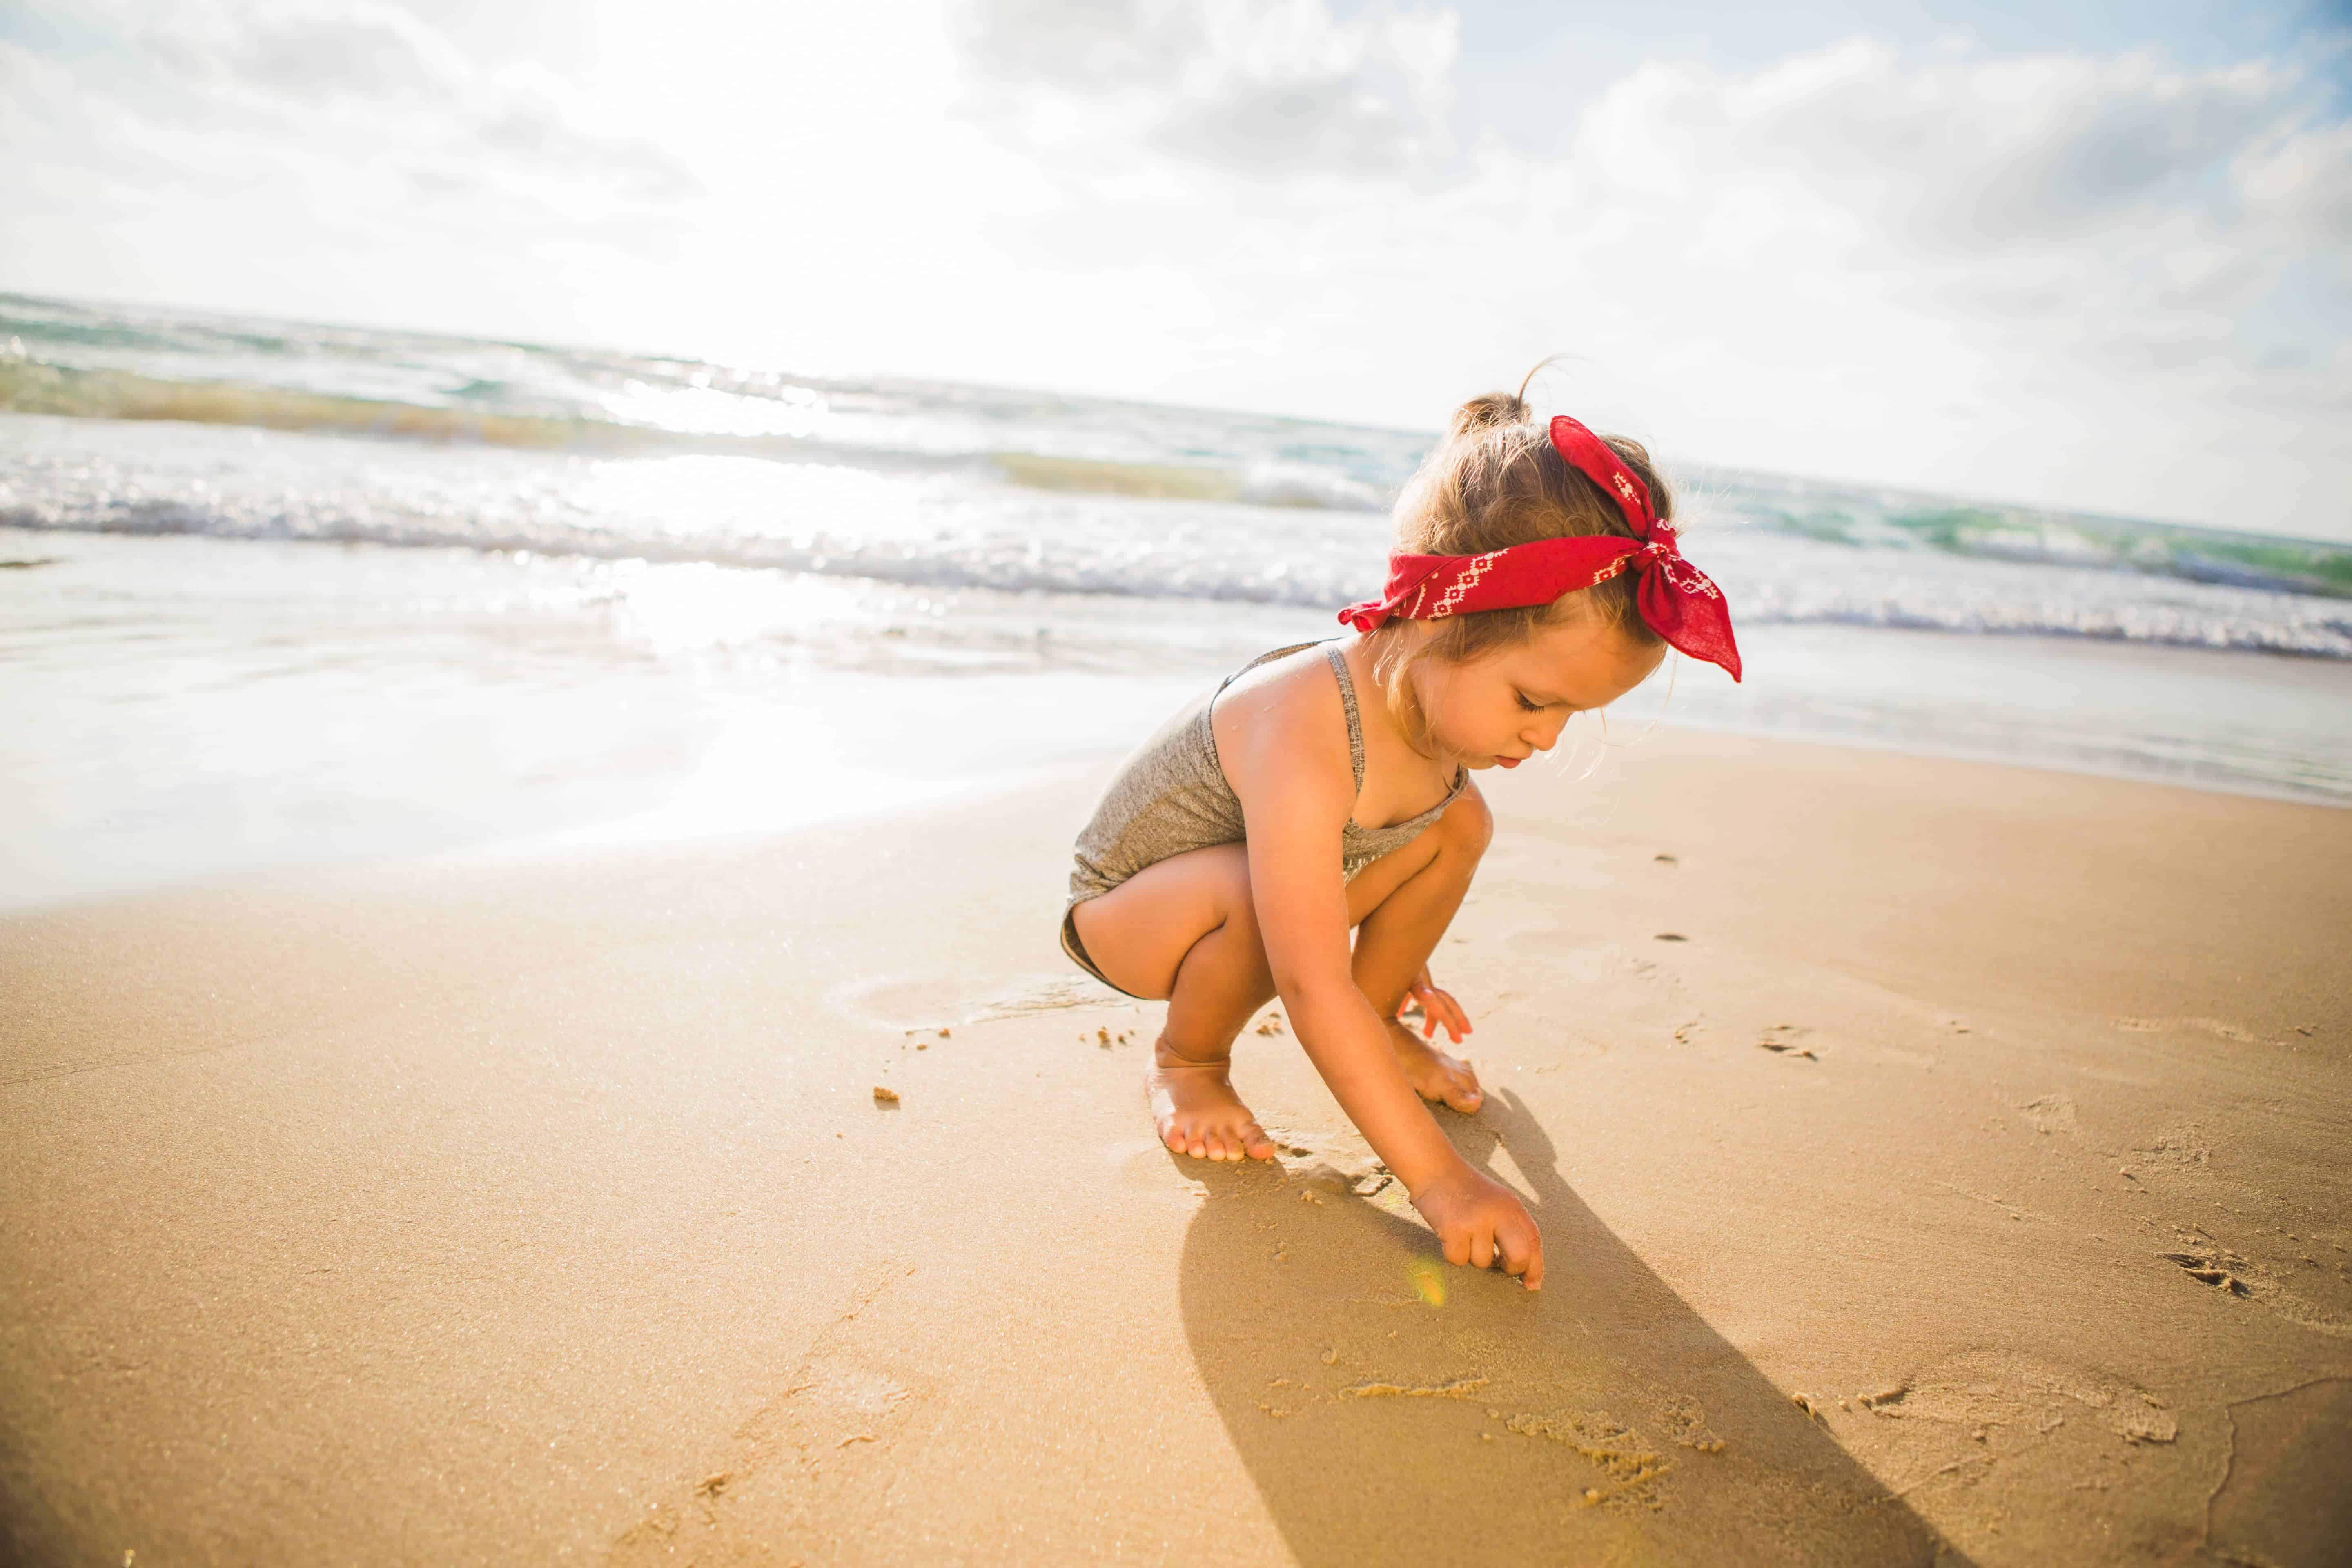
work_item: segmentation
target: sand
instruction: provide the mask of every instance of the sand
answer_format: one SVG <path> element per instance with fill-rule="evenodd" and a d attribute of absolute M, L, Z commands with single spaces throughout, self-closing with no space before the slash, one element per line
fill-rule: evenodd
<path fill-rule="evenodd" d="M 1065 846 L 1108 769 L 1093 765 L 1012 795 L 744 846 L 419 862 L 267 876 L 22 916 L 0 925 L 0 1488 L 9 1557 L 26 1563 L 1162 1562 L 2013 1563 L 2343 1561 L 2352 1521 L 2352 813 L 1984 765 L 1670 732 L 1613 755 L 1598 777 L 1497 780 L 1496 848 L 1436 971 L 1473 1008 L 1489 1109 L 1444 1122 L 1461 1147 L 1533 1200 L 1550 1262 L 1543 1293 L 1445 1265 L 1283 1032 L 1243 1035 L 1240 1084 L 1286 1149 L 1279 1167 L 1201 1166 L 1156 1147 L 1138 1086 L 1154 1014 L 1075 976 L 1053 945 Z"/>

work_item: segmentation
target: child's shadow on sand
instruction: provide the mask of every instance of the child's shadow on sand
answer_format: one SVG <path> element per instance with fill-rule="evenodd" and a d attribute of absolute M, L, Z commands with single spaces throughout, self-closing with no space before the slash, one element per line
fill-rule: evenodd
<path fill-rule="evenodd" d="M 1209 1197 L 1189 1231 L 1182 1262 L 1182 1309 L 1190 1345 L 1227 1429 L 1292 1552 L 1302 1564 L 1656 1562 L 1903 1564 L 1963 1560 L 1721 1338 L 1601 1224 L 1558 1176 L 1552 1147 L 1521 1101 L 1496 1092 L 1479 1121 L 1444 1117 L 1465 1155 L 1490 1173 L 1503 1150 L 1535 1193 L 1549 1269 L 1539 1295 L 1499 1276 L 1445 1267 L 1427 1230 L 1349 1192 L 1334 1173 L 1220 1166 L 1208 1172 Z"/>

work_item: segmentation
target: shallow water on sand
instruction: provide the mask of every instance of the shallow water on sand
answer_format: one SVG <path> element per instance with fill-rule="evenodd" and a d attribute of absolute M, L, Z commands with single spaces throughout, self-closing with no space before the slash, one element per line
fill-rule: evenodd
<path fill-rule="evenodd" d="M 0 531 L 0 561 L 42 563 L 0 570 L 0 906 L 17 908 L 250 868 L 498 846 L 506 850 L 753 834 L 940 800 L 1130 746 L 1189 695 L 1265 648 L 1336 632 L 1328 612 L 1250 604 L 929 588 L 775 570 L 415 549 Z M 1750 679 L 1737 688 L 1712 668 L 1677 661 L 1601 722 L 1580 720 L 1546 768 L 1580 773 L 1659 721 L 2003 760 L 2352 805 L 2352 664 L 2062 639 L 1968 637 L 1838 626 L 1763 626 L 1743 632 Z"/>

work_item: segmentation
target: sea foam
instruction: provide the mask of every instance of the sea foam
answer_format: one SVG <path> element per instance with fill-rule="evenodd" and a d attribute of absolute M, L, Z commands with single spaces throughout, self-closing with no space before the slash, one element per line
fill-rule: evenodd
<path fill-rule="evenodd" d="M 900 378 L 822 379 L 688 359 L 156 312 L 0 296 L 0 521 L 32 529 L 473 549 L 780 569 L 925 585 L 1336 607 L 1377 588 L 1387 543 L 1386 508 L 1433 438 L 1404 432 Z M 1815 622 L 2067 636 L 2352 658 L 2352 547 L 1668 464 L 1692 554 L 1724 582 L 1743 622 Z"/>

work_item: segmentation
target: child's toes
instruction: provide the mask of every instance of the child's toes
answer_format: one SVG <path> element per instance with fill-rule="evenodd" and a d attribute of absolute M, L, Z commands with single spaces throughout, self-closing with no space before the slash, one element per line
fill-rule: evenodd
<path fill-rule="evenodd" d="M 1253 1121 L 1244 1130 L 1243 1138 L 1244 1151 L 1248 1158 L 1258 1160 L 1272 1160 L 1276 1153 L 1276 1147 L 1262 1127 Z"/>

